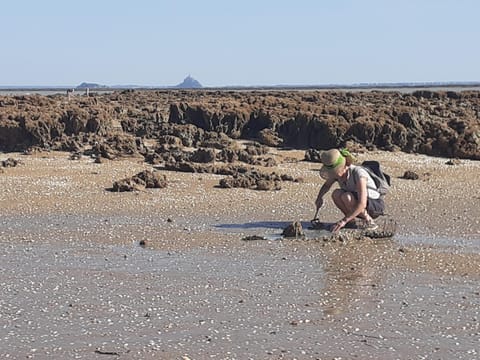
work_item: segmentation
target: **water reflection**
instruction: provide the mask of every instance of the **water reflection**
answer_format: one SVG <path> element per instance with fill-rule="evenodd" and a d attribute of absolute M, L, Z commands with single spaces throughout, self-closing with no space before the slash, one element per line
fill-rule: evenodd
<path fill-rule="evenodd" d="M 361 299 L 374 302 L 378 301 L 378 293 L 384 284 L 386 274 L 385 269 L 388 265 L 387 258 L 394 246 L 393 240 L 370 240 L 366 239 L 364 240 L 351 242 L 343 244 L 331 244 L 325 252 L 325 258 L 324 269 L 326 281 L 325 282 L 325 298 L 323 304 L 325 314 L 330 315 L 341 314 L 349 309 L 353 304 Z"/>
<path fill-rule="evenodd" d="M 376 240 L 366 239 L 344 242 L 329 240 L 330 232 L 323 230 L 312 230 L 310 222 L 301 222 L 305 235 L 305 241 L 294 241 L 281 238 L 282 230 L 292 222 L 274 221 L 258 221 L 256 222 L 220 224 L 215 227 L 225 231 L 245 231 L 263 236 L 265 240 L 273 240 L 283 239 L 282 243 L 287 248 L 295 248 L 295 251 L 306 251 L 306 256 L 318 263 L 318 269 L 322 269 L 322 274 L 324 287 L 321 291 L 322 295 L 318 302 L 326 316 L 339 315 L 348 311 L 357 300 L 361 299 L 374 302 L 378 301 L 379 293 L 385 280 L 385 268 L 391 265 L 391 255 L 397 251 L 394 240 Z M 311 276 L 319 276 L 317 272 Z"/>

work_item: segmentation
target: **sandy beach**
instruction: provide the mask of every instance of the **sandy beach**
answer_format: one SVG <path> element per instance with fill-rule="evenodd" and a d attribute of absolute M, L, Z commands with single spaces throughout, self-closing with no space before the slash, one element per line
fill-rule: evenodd
<path fill-rule="evenodd" d="M 480 321 L 480 238 L 478 181 L 480 162 L 462 159 L 458 165 L 446 165 L 447 159 L 395 152 L 372 151 L 358 154 L 359 160 L 378 159 L 394 181 L 388 198 L 387 217 L 399 224 L 395 236 L 389 239 L 366 239 L 346 242 L 318 241 L 310 230 L 306 239 L 281 239 L 282 229 L 293 221 L 301 221 L 306 229 L 315 212 L 314 201 L 321 182 L 318 172 L 320 164 L 303 161 L 304 151 L 269 149 L 278 164 L 273 170 L 302 180 L 284 183 L 280 191 L 257 191 L 239 188 L 225 189 L 217 186 L 222 175 L 171 172 L 145 163 L 143 159 L 131 158 L 95 163 L 91 157 L 69 160 L 70 153 L 44 152 L 26 156 L 19 153 L 2 154 L 0 160 L 12 157 L 22 162 L 18 166 L 2 169 L 0 201 L 2 205 L 0 239 L 3 247 L 1 263 L 1 318 L 0 354 L 2 358 L 55 358 L 102 359 L 110 357 L 133 359 L 473 359 L 479 357 Z M 146 168 L 166 174 L 167 188 L 121 193 L 107 191 L 114 181 L 130 176 Z M 319 215 L 323 221 L 335 221 L 341 216 L 329 200 Z M 417 172 L 419 180 L 401 179 L 406 170 Z M 249 235 L 265 236 L 267 240 L 243 241 Z"/>
<path fill-rule="evenodd" d="M 479 1 L 223 1 L 168 1 L 124 2 L 83 0 L 75 2 L 43 1 L 10 1 L 2 3 L 1 20 L 0 95 L 0 360 L 476 360 L 480 360 L 480 53 Z"/>

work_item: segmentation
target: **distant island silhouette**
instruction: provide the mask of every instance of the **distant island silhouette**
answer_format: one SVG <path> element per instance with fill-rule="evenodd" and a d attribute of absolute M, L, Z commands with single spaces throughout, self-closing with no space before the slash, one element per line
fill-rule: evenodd
<path fill-rule="evenodd" d="M 203 86 L 195 79 L 189 75 L 183 80 L 183 82 L 175 86 L 175 88 L 180 88 L 184 89 L 193 88 L 202 88 Z"/>
<path fill-rule="evenodd" d="M 102 85 L 95 83 L 82 82 L 81 84 L 76 87 L 76 89 L 80 90 L 83 89 L 93 89 L 106 88 L 109 86 L 103 85 Z"/>
<path fill-rule="evenodd" d="M 121 85 L 109 86 L 91 82 L 83 82 L 74 88 L 78 90 L 93 89 L 123 88 L 143 88 L 142 86 L 132 85 Z M 195 79 L 189 74 L 182 82 L 176 85 L 172 86 L 159 86 L 159 88 L 169 88 L 188 89 L 192 89 L 203 88 L 200 82 Z"/>

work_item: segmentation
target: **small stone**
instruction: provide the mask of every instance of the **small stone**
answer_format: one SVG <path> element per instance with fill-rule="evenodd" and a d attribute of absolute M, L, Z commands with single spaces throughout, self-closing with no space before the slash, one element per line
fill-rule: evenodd
<path fill-rule="evenodd" d="M 460 165 L 461 163 L 461 161 L 459 159 L 455 158 L 456 159 L 451 159 L 446 162 L 445 164 L 448 165 Z"/>
<path fill-rule="evenodd" d="M 255 235 L 250 235 L 252 236 L 247 236 L 242 238 L 242 240 L 247 241 L 261 240 L 265 240 L 267 239 L 263 236 Z"/>
<path fill-rule="evenodd" d="M 413 171 L 407 170 L 402 177 L 403 179 L 412 180 L 417 180 L 419 179 L 419 175 Z"/>

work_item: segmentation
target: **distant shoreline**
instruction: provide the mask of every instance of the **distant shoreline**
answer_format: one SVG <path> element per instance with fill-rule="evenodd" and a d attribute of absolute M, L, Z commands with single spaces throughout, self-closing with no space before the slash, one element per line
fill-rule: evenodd
<path fill-rule="evenodd" d="M 94 93 L 100 94 L 121 91 L 158 91 L 167 92 L 190 91 L 195 92 L 226 91 L 237 91 L 241 92 L 256 91 L 343 91 L 358 92 L 383 91 L 387 92 L 392 91 L 397 91 L 403 93 L 410 93 L 421 90 L 438 91 L 480 91 L 480 83 L 468 85 L 464 84 L 433 84 L 422 85 L 418 84 L 412 85 L 393 85 L 364 86 L 360 85 L 340 86 L 285 86 L 233 87 L 215 87 L 189 88 L 157 87 L 131 87 L 127 88 L 115 87 L 92 88 L 88 89 L 91 94 Z M 69 87 L 30 87 L 6 88 L 0 87 L 0 96 L 31 95 L 65 95 L 68 90 L 75 89 L 73 95 L 81 95 L 85 93 L 86 89 L 76 89 Z"/>
<path fill-rule="evenodd" d="M 65 92 L 68 90 L 75 90 L 75 92 L 84 92 L 87 88 L 91 91 L 95 92 L 135 90 L 142 91 L 188 90 L 199 91 L 220 91 L 224 90 L 229 91 L 280 90 L 278 91 L 287 90 L 378 90 L 413 89 L 450 89 L 454 88 L 465 89 L 474 89 L 476 90 L 480 88 L 480 82 L 432 82 L 428 83 L 373 83 L 347 84 L 306 85 L 287 85 L 231 86 L 219 86 L 194 88 L 171 86 L 138 86 L 134 85 L 96 86 L 89 87 L 61 86 L 0 86 L 0 93 L 9 92 Z"/>

